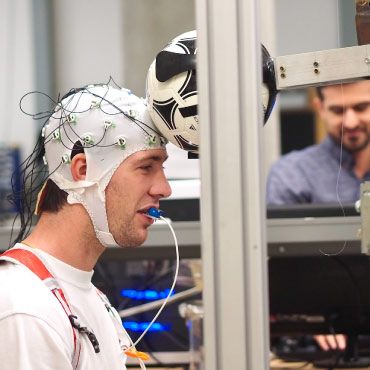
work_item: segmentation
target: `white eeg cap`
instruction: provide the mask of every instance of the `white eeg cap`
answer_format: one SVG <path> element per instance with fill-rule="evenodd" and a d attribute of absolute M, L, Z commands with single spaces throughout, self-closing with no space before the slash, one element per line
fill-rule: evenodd
<path fill-rule="evenodd" d="M 98 239 L 104 246 L 116 246 L 117 244 L 109 230 L 105 202 L 105 189 L 114 173 L 121 163 L 133 153 L 144 150 L 164 148 L 167 140 L 161 136 L 149 117 L 144 101 L 134 95 L 128 90 L 105 85 L 91 85 L 74 91 L 69 94 L 57 105 L 53 114 L 43 129 L 43 134 L 45 141 L 45 157 L 49 170 L 49 178 L 55 182 L 58 187 L 68 193 L 67 203 L 81 203 L 87 211 L 92 221 Z M 80 149 L 81 145 L 86 156 L 87 166 L 86 178 L 82 181 L 74 181 L 70 169 L 70 163 L 73 149 Z"/>

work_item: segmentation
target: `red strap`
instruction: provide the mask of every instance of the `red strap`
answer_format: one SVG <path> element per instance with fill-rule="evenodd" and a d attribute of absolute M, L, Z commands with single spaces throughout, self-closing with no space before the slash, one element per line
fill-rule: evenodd
<path fill-rule="evenodd" d="M 1 254 L 0 257 L 8 257 L 13 259 L 23 264 L 35 274 L 43 281 L 50 278 L 55 279 L 54 277 L 39 258 L 33 253 L 27 250 L 19 248 L 15 248 L 8 250 Z M 71 310 L 63 291 L 58 286 L 57 288 L 51 289 L 51 291 L 59 302 L 68 317 L 72 314 Z M 73 366 L 76 370 L 79 360 L 80 352 L 81 348 L 78 339 L 78 333 L 72 325 L 73 339 L 74 343 Z"/>
<path fill-rule="evenodd" d="M 13 249 L 5 251 L 1 256 L 6 256 L 14 259 L 20 262 L 28 268 L 42 280 L 48 279 L 53 277 L 42 262 L 36 255 L 31 252 L 24 249 L 20 249 L 16 248 L 18 249 Z"/>

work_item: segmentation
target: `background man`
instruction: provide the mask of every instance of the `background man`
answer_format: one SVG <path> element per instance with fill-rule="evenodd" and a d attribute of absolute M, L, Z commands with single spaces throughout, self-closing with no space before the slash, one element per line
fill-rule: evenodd
<path fill-rule="evenodd" d="M 304 149 L 300 151 L 294 151 L 283 156 L 273 165 L 268 176 L 267 187 L 267 204 L 321 203 L 338 203 L 338 198 L 343 202 L 356 202 L 360 196 L 360 183 L 370 180 L 370 81 L 366 80 L 359 82 L 347 84 L 326 86 L 318 89 L 318 95 L 314 100 L 314 106 L 325 124 L 328 134 L 322 143 Z"/>
<path fill-rule="evenodd" d="M 40 193 L 38 209 L 41 216 L 33 231 L 20 243 L 8 251 L 4 261 L 0 265 L 0 344 L 1 368 L 5 370 L 57 369 L 124 369 L 126 357 L 125 351 L 130 345 L 130 341 L 115 310 L 110 305 L 106 297 L 93 286 L 91 281 L 94 265 L 107 246 L 137 246 L 144 242 L 153 220 L 145 214 L 150 207 L 159 207 L 159 199 L 170 196 L 171 190 L 163 172 L 163 164 L 167 157 L 165 142 L 148 117 L 145 104 L 127 90 L 104 85 L 90 85 L 69 93 L 56 107 L 43 130 L 45 160 L 48 164 L 49 178 Z M 26 256 L 20 263 L 16 253 L 20 251 Z M 34 181 L 37 174 L 30 174 Z"/>

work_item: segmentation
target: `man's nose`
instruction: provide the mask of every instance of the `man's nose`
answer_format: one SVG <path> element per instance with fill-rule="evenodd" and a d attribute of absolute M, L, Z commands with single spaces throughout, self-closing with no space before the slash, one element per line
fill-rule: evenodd
<path fill-rule="evenodd" d="M 349 129 L 353 129 L 357 127 L 359 123 L 359 118 L 357 113 L 351 108 L 348 108 L 345 110 L 343 124 L 345 128 Z"/>
<path fill-rule="evenodd" d="M 166 177 L 164 177 L 163 190 L 164 188 L 163 193 L 163 198 L 167 198 L 172 194 L 172 190 L 170 185 Z"/>
<path fill-rule="evenodd" d="M 151 195 L 156 196 L 160 198 L 166 198 L 170 196 L 172 192 L 172 190 L 166 177 L 164 173 L 159 176 L 159 177 L 151 189 Z"/>

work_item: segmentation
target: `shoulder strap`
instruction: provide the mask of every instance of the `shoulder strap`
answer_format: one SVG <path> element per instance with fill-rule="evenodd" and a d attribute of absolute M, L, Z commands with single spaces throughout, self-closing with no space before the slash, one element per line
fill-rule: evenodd
<path fill-rule="evenodd" d="M 14 248 L 4 252 L 4 253 L 0 255 L 0 260 L 22 264 L 32 271 L 35 275 L 39 277 L 51 291 L 61 305 L 66 314 L 67 315 L 72 327 L 74 348 L 72 363 L 74 369 L 77 369 L 81 348 L 81 344 L 79 338 L 79 331 L 74 324 L 76 317 L 72 313 L 69 305 L 62 290 L 54 277 L 39 258 L 33 253 L 27 250 L 19 248 Z"/>

